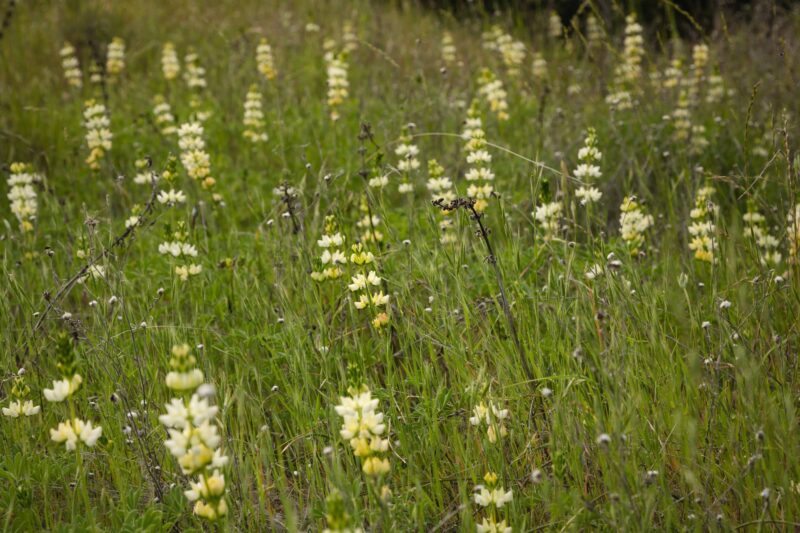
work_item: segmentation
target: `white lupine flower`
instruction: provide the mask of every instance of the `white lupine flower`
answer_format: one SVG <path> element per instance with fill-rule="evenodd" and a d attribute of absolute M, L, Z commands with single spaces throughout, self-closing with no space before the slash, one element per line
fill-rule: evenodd
<path fill-rule="evenodd" d="M 179 60 L 174 45 L 170 42 L 168 42 L 163 45 L 161 62 L 162 64 L 162 73 L 167 81 L 176 79 L 181 69 Z"/>
<path fill-rule="evenodd" d="M 62 59 L 62 67 L 64 72 L 64 76 L 68 84 L 75 88 L 81 88 L 83 84 L 83 78 L 75 48 L 70 43 L 66 42 L 60 51 L 60 55 Z"/>

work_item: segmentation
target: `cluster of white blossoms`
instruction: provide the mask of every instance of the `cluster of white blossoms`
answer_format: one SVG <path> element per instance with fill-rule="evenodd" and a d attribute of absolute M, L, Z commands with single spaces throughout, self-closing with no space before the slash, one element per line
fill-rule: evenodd
<path fill-rule="evenodd" d="M 189 122 L 181 125 L 178 129 L 179 147 L 181 150 L 180 160 L 189 177 L 200 183 L 203 189 L 212 189 L 217 182 L 211 175 L 211 167 L 210 156 L 205 149 L 205 142 L 203 138 L 204 130 L 201 122 Z"/>
<path fill-rule="evenodd" d="M 523 42 L 516 40 L 509 34 L 505 32 L 498 26 L 494 26 L 488 36 L 493 42 L 490 46 L 492 50 L 496 50 L 500 55 L 509 76 L 514 77 L 519 76 L 521 66 L 525 59 L 526 49 Z"/>
<path fill-rule="evenodd" d="M 169 42 L 164 44 L 162 50 L 161 65 L 164 78 L 169 81 L 176 79 L 180 72 L 181 68 L 177 53 L 173 43 Z"/>
<path fill-rule="evenodd" d="M 654 218 L 650 215 L 645 213 L 642 206 L 636 201 L 635 197 L 626 196 L 623 201 L 620 207 L 620 228 L 621 236 L 630 250 L 631 255 L 639 254 L 644 244 L 644 234 L 654 223 Z"/>
<path fill-rule="evenodd" d="M 441 200 L 445 203 L 452 202 L 456 197 L 451 179 L 444 175 L 445 169 L 434 159 L 428 161 L 428 178 L 426 186 L 431 195 L 433 201 Z M 451 217 L 452 211 L 446 210 L 441 210 L 443 219 L 439 221 L 439 227 L 441 231 L 440 242 L 443 244 L 451 243 L 456 241 L 456 236 L 453 230 L 453 222 Z"/>
<path fill-rule="evenodd" d="M 563 209 L 563 203 L 556 201 L 542 203 L 536 206 L 532 214 L 535 220 L 541 227 L 543 231 L 542 236 L 543 240 L 548 241 L 554 240 L 559 238 L 561 227 L 561 220 Z"/>
<path fill-rule="evenodd" d="M 125 52 L 126 48 L 124 40 L 119 37 L 114 37 L 109 45 L 108 44 L 106 59 L 106 72 L 109 76 L 109 80 L 113 80 L 117 76 L 122 73 L 125 67 Z"/>
<path fill-rule="evenodd" d="M 356 243 L 351 248 L 350 263 L 356 267 L 357 273 L 352 276 L 348 288 L 357 298 L 351 301 L 357 310 L 369 310 L 373 317 L 371 324 L 376 329 L 380 329 L 389 323 L 389 318 L 386 310 L 389 300 L 389 295 L 383 293 L 381 286 L 382 280 L 374 269 L 375 259 L 373 254 L 364 247 L 362 243 Z"/>
<path fill-rule="evenodd" d="M 362 214 L 362 218 L 356 222 L 356 226 L 362 231 L 361 237 L 361 241 L 366 242 L 382 242 L 384 237 L 382 232 L 378 231 L 382 221 L 379 215 L 372 213 L 370 216 L 370 208 L 366 196 L 362 196 L 359 208 Z M 379 178 L 385 184 L 386 176 Z"/>
<path fill-rule="evenodd" d="M 456 54 L 457 50 L 451 33 L 446 30 L 443 34 L 441 44 L 441 54 L 442 62 L 447 65 L 456 62 Z"/>
<path fill-rule="evenodd" d="M 469 420 L 471 425 L 479 427 L 486 426 L 486 432 L 489 442 L 493 444 L 497 442 L 498 438 L 505 437 L 508 433 L 505 422 L 509 415 L 509 411 L 498 407 L 493 401 L 489 400 L 488 404 L 483 400 L 473 407 L 473 415 Z"/>
<path fill-rule="evenodd" d="M 629 14 L 626 18 L 625 34 L 623 44 L 623 62 L 617 67 L 617 76 L 628 82 L 635 83 L 641 78 L 642 70 L 642 61 L 644 54 L 644 41 L 642 33 L 644 28 L 637 22 L 635 14 Z"/>
<path fill-rule="evenodd" d="M 27 398 L 30 394 L 30 389 L 25 383 L 24 379 L 25 369 L 20 369 L 15 376 L 10 395 L 12 399 L 7 407 L 2 407 L 2 413 L 5 417 L 17 419 L 22 416 L 29 417 L 38 414 L 41 410 L 41 406 L 34 405 L 33 401 Z"/>
<path fill-rule="evenodd" d="M 498 39 L 504 34 L 503 30 L 500 26 L 495 24 L 489 30 L 482 33 L 482 45 L 484 49 L 492 51 L 499 51 L 498 43 Z"/>
<path fill-rule="evenodd" d="M 782 260 L 782 255 L 778 249 L 780 241 L 770 233 L 766 223 L 766 218 L 758 211 L 753 203 L 748 205 L 748 211 L 743 215 L 744 227 L 744 233 L 746 237 L 753 239 L 759 250 L 759 257 L 761 264 L 766 265 L 775 266 L 779 265 Z"/>
<path fill-rule="evenodd" d="M 159 245 L 158 250 L 160 254 L 170 257 L 179 262 L 174 265 L 174 272 L 182 281 L 186 281 L 191 277 L 199 275 L 202 271 L 202 265 L 198 264 L 195 260 L 198 256 L 198 251 L 196 247 L 188 242 L 189 235 L 184 222 L 179 222 L 176 229 L 169 234 L 169 240 L 163 242 Z"/>
<path fill-rule="evenodd" d="M 532 67 L 532 75 L 534 79 L 540 82 L 546 81 L 548 77 L 548 66 L 547 62 L 544 57 L 540 52 L 535 52 Z"/>
<path fill-rule="evenodd" d="M 329 108 L 331 120 L 335 121 L 340 118 L 340 114 L 339 109 L 349 94 L 348 67 L 345 53 L 334 53 L 333 50 L 328 50 L 324 56 L 326 65 L 327 85 L 327 104 Z"/>
<path fill-rule="evenodd" d="M 700 93 L 706 79 L 706 72 L 709 61 L 709 49 L 706 44 L 702 43 L 693 46 L 692 53 L 692 75 L 687 81 L 689 92 L 689 99 L 693 106 L 698 102 Z"/>
<path fill-rule="evenodd" d="M 493 183 L 495 176 L 490 167 L 492 157 L 487 148 L 486 136 L 482 126 L 482 122 L 478 108 L 477 103 L 473 102 L 469 109 L 462 136 L 465 141 L 464 150 L 469 167 L 465 174 L 465 178 L 470 184 L 467 190 L 467 196 L 475 200 L 474 208 L 478 212 L 483 212 L 488 206 L 488 200 L 494 191 Z"/>
<path fill-rule="evenodd" d="M 415 127 L 412 123 L 404 126 L 400 139 L 400 143 L 395 150 L 395 154 L 399 159 L 397 167 L 402 176 L 402 180 L 398 187 L 399 193 L 403 194 L 412 193 L 414 189 L 413 184 L 413 176 L 420 166 L 420 162 L 418 158 L 419 152 L 418 146 L 413 143 L 413 138 L 409 132 Z"/>
<path fill-rule="evenodd" d="M 271 81 L 275 79 L 277 75 L 277 71 L 274 64 L 274 59 L 272 51 L 272 48 L 267 39 L 262 37 L 256 49 L 256 60 L 258 71 L 266 80 Z"/>
<path fill-rule="evenodd" d="M 268 141 L 268 135 L 265 130 L 265 126 L 264 115 L 262 107 L 262 95 L 256 85 L 251 85 L 246 95 L 244 106 L 244 112 L 243 123 L 245 127 L 243 134 L 245 138 L 256 144 Z"/>
<path fill-rule="evenodd" d="M 591 49 L 596 49 L 601 45 L 605 37 L 604 31 L 594 14 L 590 13 L 587 17 L 586 22 L 586 34 L 587 46 Z"/>
<path fill-rule="evenodd" d="M 727 93 L 725 86 L 723 77 L 720 74 L 716 73 L 708 76 L 708 86 L 706 96 L 706 102 L 713 105 L 720 102 L 724 98 Z"/>
<path fill-rule="evenodd" d="M 344 244 L 345 238 L 340 232 L 334 215 L 327 215 L 325 221 L 324 235 L 317 241 L 317 246 L 323 249 L 322 253 L 319 260 L 321 267 L 318 271 L 314 271 L 310 274 L 312 279 L 319 282 L 339 278 L 344 274 L 340 266 L 347 264 L 347 257 L 341 248 Z"/>
<path fill-rule="evenodd" d="M 134 183 L 141 185 L 150 185 L 158 180 L 158 176 L 150 170 L 150 163 L 147 159 L 141 158 L 135 161 L 134 165 L 137 172 L 133 179 Z"/>
<path fill-rule="evenodd" d="M 83 115 L 84 119 L 84 126 L 86 130 L 86 142 L 90 152 L 86 160 L 87 165 L 94 170 L 99 170 L 101 162 L 107 151 L 111 150 L 113 135 L 110 129 L 110 120 L 105 105 L 92 99 L 85 102 L 85 107 Z"/>
<path fill-rule="evenodd" d="M 479 88 L 478 92 L 484 99 L 488 103 L 490 111 L 495 114 L 498 120 L 504 121 L 509 119 L 507 97 L 507 93 L 501 80 L 494 75 L 489 69 L 484 68 L 481 72 L 478 81 Z"/>
<path fill-rule="evenodd" d="M 195 504 L 193 510 L 196 515 L 212 521 L 225 516 L 228 510 L 225 494 L 225 480 L 222 469 L 229 463 L 220 446 L 221 438 L 214 420 L 219 409 L 208 400 L 214 393 L 214 385 L 204 384 L 204 373 L 196 367 L 196 358 L 190 354 L 189 345 L 183 344 L 173 346 L 169 372 L 166 378 L 166 386 L 180 396 L 170 400 L 165 407 L 166 413 L 159 416 L 159 420 L 167 429 L 169 438 L 164 445 L 177 460 L 183 474 L 190 477 L 190 488 L 184 492 L 187 499 Z"/>
<path fill-rule="evenodd" d="M 715 233 L 716 229 L 714 221 L 718 208 L 711 200 L 715 192 L 713 187 L 707 185 L 700 188 L 696 194 L 695 207 L 691 210 L 690 215 L 692 222 L 688 229 L 691 239 L 689 245 L 690 250 L 694 251 L 694 257 L 701 261 L 712 263 L 716 261 L 715 255 L 717 248 Z"/>
<path fill-rule="evenodd" d="M 53 389 L 43 389 L 43 395 L 48 402 L 55 403 L 60 403 L 68 400 L 70 404 L 70 418 L 58 424 L 56 428 L 49 429 L 51 440 L 57 443 L 64 443 L 67 450 L 71 451 L 76 449 L 78 444 L 82 443 L 88 447 L 93 447 L 102 434 L 102 427 L 93 425 L 90 421 L 85 421 L 74 416 L 74 407 L 71 398 L 81 386 L 83 380 L 76 370 L 76 362 L 71 339 L 64 335 L 58 340 L 57 367 L 61 374 L 61 379 L 53 381 Z"/>
<path fill-rule="evenodd" d="M 184 57 L 185 72 L 184 73 L 184 80 L 190 89 L 205 89 L 207 85 L 206 78 L 206 69 L 199 64 L 199 57 L 197 53 L 191 52 Z"/>
<path fill-rule="evenodd" d="M 602 153 L 597 147 L 597 136 L 594 128 L 589 128 L 585 139 L 584 146 L 579 149 L 578 154 L 578 158 L 580 162 L 573 172 L 574 177 L 580 180 L 582 184 L 576 191 L 576 197 L 580 200 L 580 204 L 584 206 L 597 202 L 602 198 L 602 192 L 591 184 L 603 176 L 600 168 L 597 164 L 602 158 Z"/>
<path fill-rule="evenodd" d="M 7 181 L 9 188 L 7 195 L 10 203 L 10 210 L 16 217 L 19 222 L 21 231 L 26 232 L 33 229 L 33 223 L 38 212 L 37 195 L 33 185 L 42 180 L 42 176 L 34 171 L 32 165 L 19 162 L 15 162 L 10 165 L 10 173 Z"/>
<path fill-rule="evenodd" d="M 60 51 L 61 61 L 65 79 L 70 86 L 78 88 L 82 87 L 83 83 L 83 79 L 78 58 L 76 54 L 76 49 L 69 42 L 65 42 Z"/>
<path fill-rule="evenodd" d="M 564 30 L 561 17 L 556 11 L 551 11 L 548 20 L 548 36 L 554 39 L 562 37 Z"/>
<path fill-rule="evenodd" d="M 631 14 L 626 17 L 626 26 L 623 46 L 622 61 L 617 67 L 615 73 L 615 79 L 616 89 L 608 94 L 605 101 L 613 110 L 625 110 L 633 107 L 633 102 L 631 91 L 638 88 L 642 72 L 642 61 L 644 54 L 642 28 L 636 20 L 635 14 Z"/>
<path fill-rule="evenodd" d="M 343 25 L 342 37 L 343 47 L 343 51 L 346 53 L 351 53 L 358 49 L 359 43 L 358 35 L 357 37 L 352 21 L 346 21 Z"/>
<path fill-rule="evenodd" d="M 172 136 L 177 132 L 177 128 L 175 124 L 175 118 L 172 112 L 170 105 L 163 96 L 157 95 L 154 99 L 153 115 L 155 123 L 162 135 L 167 136 Z"/>
<path fill-rule="evenodd" d="M 797 203 L 794 207 L 787 215 L 787 232 L 789 243 L 790 259 L 792 263 L 797 263 L 800 259 L 800 203 Z"/>
<path fill-rule="evenodd" d="M 656 78 L 660 83 L 662 88 L 667 89 L 674 89 L 684 83 L 683 62 L 680 57 L 675 57 L 670 60 L 668 66 L 663 70 L 665 71 Z"/>
<path fill-rule="evenodd" d="M 502 508 L 513 500 L 513 490 L 505 491 L 503 487 L 498 484 L 498 478 L 495 473 L 489 472 L 484 477 L 485 485 L 481 484 L 476 486 L 473 496 L 474 502 L 485 510 L 486 515 L 482 519 L 476 526 L 476 533 L 512 533 L 512 528 L 508 526 L 505 519 L 499 521 L 498 510 Z"/>
<path fill-rule="evenodd" d="M 378 411 L 379 400 L 371 397 L 371 393 L 365 384 L 358 388 L 348 388 L 349 396 L 340 397 L 340 403 L 335 406 L 335 411 L 344 420 L 339 434 L 349 442 L 355 456 L 360 458 L 364 474 L 374 477 L 385 475 L 390 471 L 390 462 L 386 456 L 389 446 L 389 441 L 384 436 L 386 432 L 386 426 L 383 413 Z"/>
<path fill-rule="evenodd" d="M 687 90 L 681 90 L 678 99 L 676 106 L 672 113 L 673 137 L 676 142 L 680 143 L 689 139 L 692 130 L 691 113 L 689 107 L 689 100 Z"/>

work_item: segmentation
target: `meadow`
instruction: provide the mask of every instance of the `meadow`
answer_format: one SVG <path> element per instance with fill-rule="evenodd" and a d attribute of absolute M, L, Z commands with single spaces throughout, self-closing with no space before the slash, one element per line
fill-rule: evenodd
<path fill-rule="evenodd" d="M 470 8 L 456 14 L 408 1 L 5 1 L 0 4 L 0 163 L 3 168 L 0 403 L 0 521 L 4 531 L 590 531 L 791 531 L 800 529 L 800 367 L 800 159 L 797 154 L 800 11 L 756 1 L 750 11 L 718 13 L 712 30 L 670 2 L 583 2 L 569 21 L 543 9 L 526 13 Z M 658 22 L 637 18 L 637 7 L 657 5 Z"/>

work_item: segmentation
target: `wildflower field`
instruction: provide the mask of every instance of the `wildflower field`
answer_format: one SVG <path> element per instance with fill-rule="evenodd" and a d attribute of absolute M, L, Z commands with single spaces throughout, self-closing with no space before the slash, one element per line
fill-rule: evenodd
<path fill-rule="evenodd" d="M 481 531 L 795 531 L 800 529 L 800 365 L 800 129 L 800 9 L 761 0 L 702 24 L 672 1 L 584 1 L 568 16 L 543 8 L 494 10 L 471 1 L 455 12 L 409 1 L 0 1 L 0 162 L 2 166 L 0 326 L 0 522 L 4 531 Z"/>

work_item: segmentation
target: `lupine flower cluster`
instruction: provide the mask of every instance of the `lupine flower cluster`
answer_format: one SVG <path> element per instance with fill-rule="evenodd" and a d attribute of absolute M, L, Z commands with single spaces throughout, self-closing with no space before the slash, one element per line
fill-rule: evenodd
<path fill-rule="evenodd" d="M 532 75 L 534 79 L 540 82 L 546 81 L 548 74 L 548 66 L 547 62 L 544 57 L 540 52 L 535 52 L 532 64 Z"/>
<path fill-rule="evenodd" d="M 541 238 L 545 241 L 549 241 L 559 239 L 561 230 L 561 220 L 563 209 L 563 204 L 558 201 L 552 201 L 550 202 L 543 202 L 536 206 L 532 214 L 535 220 L 542 230 Z"/>
<path fill-rule="evenodd" d="M 205 89 L 207 85 L 206 78 L 206 69 L 200 65 L 198 53 L 193 52 L 189 52 L 184 58 L 185 71 L 184 74 L 184 80 L 190 89 Z"/>
<path fill-rule="evenodd" d="M 457 50 L 451 33 L 446 30 L 443 34 L 441 44 L 441 54 L 442 60 L 445 65 L 453 63 L 456 61 L 456 56 Z"/>
<path fill-rule="evenodd" d="M 470 166 L 465 174 L 465 178 L 470 184 L 467 191 L 467 195 L 475 200 L 475 210 L 482 213 L 488 205 L 488 201 L 494 191 L 493 183 L 495 176 L 490 167 L 492 157 L 486 148 L 487 142 L 477 105 L 474 101 L 468 112 L 468 114 L 462 134 L 462 138 L 467 141 L 464 147 L 467 162 Z"/>
<path fill-rule="evenodd" d="M 616 89 L 606 97 L 606 101 L 613 110 L 625 110 L 633 107 L 632 91 L 638 88 L 642 70 L 642 59 L 644 54 L 642 28 L 638 23 L 634 14 L 630 14 L 626 19 L 625 37 L 623 46 L 622 61 L 617 67 L 615 74 Z"/>
<path fill-rule="evenodd" d="M 275 79 L 277 75 L 277 71 L 274 64 L 274 60 L 271 46 L 268 42 L 266 38 L 261 38 L 256 50 L 256 60 L 258 70 L 266 80 L 271 81 Z"/>
<path fill-rule="evenodd" d="M 325 53 L 325 57 L 327 78 L 327 102 L 330 112 L 330 117 L 334 122 L 340 118 L 340 108 L 349 94 L 348 67 L 345 53 L 334 53 L 332 49 Z"/>
<path fill-rule="evenodd" d="M 581 181 L 582 185 L 576 190 L 576 196 L 580 201 L 581 205 L 585 205 L 598 202 L 601 198 L 602 194 L 599 189 L 591 184 L 603 176 L 600 168 L 597 164 L 602 159 L 602 153 L 597 147 L 597 137 L 594 128 L 589 128 L 585 139 L 584 146 L 578 151 L 578 158 L 580 162 L 573 172 L 574 176 Z"/>
<path fill-rule="evenodd" d="M 60 52 L 60 55 L 62 59 L 62 66 L 64 73 L 64 77 L 69 85 L 76 88 L 81 88 L 83 84 L 83 78 L 75 48 L 69 42 L 65 42 Z"/>
<path fill-rule="evenodd" d="M 362 196 L 359 208 L 362 214 L 362 218 L 357 221 L 356 225 L 362 232 L 360 239 L 364 242 L 379 242 L 383 241 L 383 233 L 378 230 L 382 221 L 380 216 L 371 212 L 366 196 Z M 379 178 L 383 184 L 385 184 L 386 176 L 381 177 L 383 178 Z"/>
<path fill-rule="evenodd" d="M 644 244 L 645 232 L 653 225 L 654 221 L 652 215 L 645 214 L 643 207 L 636 201 L 635 197 L 626 196 L 623 201 L 620 207 L 620 230 L 622 239 L 627 245 L 632 255 L 640 253 Z"/>
<path fill-rule="evenodd" d="M 77 364 L 71 339 L 63 334 L 59 339 L 57 349 L 57 367 L 61 375 L 61 379 L 53 381 L 53 389 L 43 389 L 44 398 L 49 402 L 58 403 L 69 401 L 70 407 L 70 418 L 58 424 L 56 428 L 50 429 L 51 440 L 57 443 L 63 443 L 68 451 L 75 450 L 80 443 L 90 448 L 95 446 L 102 433 L 102 427 L 93 425 L 91 421 L 85 421 L 74 416 L 75 409 L 71 398 L 81 386 L 83 379 L 81 375 L 77 373 Z"/>
<path fill-rule="evenodd" d="M 176 230 L 172 231 L 168 227 L 167 234 L 168 240 L 161 243 L 158 248 L 159 254 L 171 257 L 177 261 L 174 268 L 174 272 L 182 281 L 186 281 L 191 277 L 199 275 L 202 271 L 202 266 L 195 261 L 198 255 L 198 251 L 196 247 L 188 242 L 189 235 L 185 223 L 182 221 L 177 224 Z"/>
<path fill-rule="evenodd" d="M 10 173 L 7 182 L 9 187 L 9 191 L 7 195 L 10 203 L 10 209 L 17 219 L 20 225 L 20 230 L 23 232 L 31 231 L 38 211 L 37 196 L 36 192 L 34 188 L 34 184 L 42 180 L 42 176 L 34 171 L 31 165 L 18 162 L 10 164 Z"/>
<path fill-rule="evenodd" d="M 718 208 L 711 199 L 715 191 L 713 187 L 707 185 L 700 188 L 696 194 L 695 206 L 691 211 L 690 215 L 692 222 L 688 229 L 691 239 L 689 247 L 694 253 L 694 257 L 701 261 L 712 263 L 716 261 L 715 255 L 717 248 L 717 244 L 715 235 L 716 227 L 714 221 Z"/>
<path fill-rule="evenodd" d="M 399 159 L 397 167 L 402 177 L 402 181 L 398 187 L 398 191 L 402 194 L 412 193 L 414 189 L 413 180 L 414 173 L 420 168 L 420 163 L 417 158 L 419 151 L 417 145 L 413 144 L 413 138 L 410 133 L 414 126 L 412 123 L 403 127 L 403 131 L 400 139 L 400 143 L 395 150 L 395 153 Z"/>
<path fill-rule="evenodd" d="M 473 407 L 473 415 L 469 420 L 470 424 L 477 427 L 486 427 L 486 434 L 489 442 L 493 444 L 500 438 L 507 436 L 508 432 L 504 422 L 509 417 L 509 411 L 498 407 L 492 400 L 487 401 L 489 402 L 481 401 Z"/>
<path fill-rule="evenodd" d="M 167 136 L 171 136 L 177 133 L 177 128 L 175 124 L 175 119 L 170 105 L 163 96 L 157 95 L 154 99 L 153 115 L 155 123 L 162 135 Z"/>
<path fill-rule="evenodd" d="M 598 48 L 605 38 L 605 33 L 603 29 L 594 14 L 590 13 L 587 17 L 586 22 L 586 39 L 588 48 L 592 50 Z"/>
<path fill-rule="evenodd" d="M 203 189 L 212 189 L 217 182 L 211 175 L 211 167 L 210 156 L 205 149 L 205 142 L 203 138 L 204 130 L 201 122 L 189 122 L 181 125 L 178 129 L 179 146 L 181 150 L 181 162 L 189 177 L 200 183 Z"/>
<path fill-rule="evenodd" d="M 509 119 L 507 98 L 507 93 L 501 80 L 494 75 L 489 69 L 483 69 L 478 79 L 479 93 L 484 99 L 488 103 L 490 111 L 495 114 L 499 121 L 504 121 Z"/>
<path fill-rule="evenodd" d="M 183 474 L 190 477 L 190 488 L 184 492 L 187 499 L 194 504 L 194 513 L 203 518 L 214 521 L 227 515 L 228 508 L 225 496 L 226 488 L 223 469 L 229 462 L 221 447 L 221 437 L 214 421 L 219 408 L 211 404 L 210 399 L 214 393 L 214 385 L 204 384 L 204 374 L 196 365 L 196 360 L 187 344 L 173 346 L 169 372 L 165 380 L 168 388 L 178 395 L 165 405 L 166 413 L 159 416 L 159 420 L 167 429 L 169 438 L 164 444 L 177 461 Z"/>
<path fill-rule="evenodd" d="M 494 49 L 498 51 L 510 77 L 515 77 L 519 75 L 522 63 L 524 62 L 526 51 L 524 43 L 514 39 L 510 34 L 503 32 L 500 28 L 496 26 Z"/>
<path fill-rule="evenodd" d="M 355 32 L 355 31 L 352 21 L 346 21 L 343 26 L 342 37 L 343 47 L 343 51 L 348 54 L 353 52 L 358 49 L 359 41 L 358 37 Z"/>
<path fill-rule="evenodd" d="M 554 39 L 562 37 L 564 30 L 561 18 L 559 14 L 555 11 L 551 11 L 548 20 L 548 36 Z"/>
<path fill-rule="evenodd" d="M 86 130 L 86 142 L 90 152 L 86 160 L 87 165 L 93 170 L 99 170 L 101 162 L 107 151 L 111 150 L 113 135 L 110 129 L 110 120 L 105 105 L 92 99 L 85 102 L 84 117 L 84 126 Z"/>
<path fill-rule="evenodd" d="M 492 472 L 488 472 L 484 477 L 484 484 L 476 485 L 473 497 L 474 502 L 483 509 L 485 514 L 482 518 L 481 522 L 476 525 L 476 529 L 477 533 L 512 533 L 512 528 L 508 526 L 505 519 L 501 520 L 499 515 L 502 508 L 513 500 L 513 490 L 505 491 L 503 487 L 498 484 L 498 476 Z"/>
<path fill-rule="evenodd" d="M 367 476 L 376 477 L 386 475 L 390 470 L 390 462 L 386 456 L 389 446 L 389 440 L 385 438 L 386 426 L 383 413 L 377 410 L 379 405 L 379 400 L 372 397 L 371 392 L 365 384 L 358 388 L 352 387 L 348 389 L 349 396 L 340 397 L 340 402 L 335 408 L 336 413 L 344 419 L 339 433 L 349 444 L 355 456 L 361 460 L 362 470 Z"/>
<path fill-rule="evenodd" d="M 446 204 L 452 202 L 456 197 L 451 179 L 444 175 L 445 169 L 435 160 L 433 159 L 428 161 L 428 180 L 426 185 L 431 195 L 432 201 L 440 200 Z M 443 244 L 455 242 L 456 236 L 453 230 L 453 222 L 451 218 L 452 211 L 446 210 L 441 210 L 442 218 L 439 223 L 439 228 L 441 232 L 440 241 Z"/>
<path fill-rule="evenodd" d="M 33 401 L 27 398 L 30 394 L 30 389 L 25 382 L 24 375 L 26 370 L 20 369 L 15 376 L 10 395 L 12 399 L 7 406 L 2 408 L 2 414 L 9 418 L 18 418 L 21 416 L 29 417 L 38 414 L 41 410 L 41 406 L 35 405 Z"/>
<path fill-rule="evenodd" d="M 181 67 L 175 47 L 172 42 L 168 42 L 163 45 L 161 61 L 163 77 L 169 81 L 176 79 L 180 73 Z"/>
<path fill-rule="evenodd" d="M 106 62 L 106 71 L 111 81 L 121 74 L 125 67 L 125 43 L 123 39 L 119 37 L 114 37 L 108 46 Z"/>
<path fill-rule="evenodd" d="M 782 255 L 778 249 L 780 241 L 770 233 L 766 223 L 766 219 L 756 208 L 753 202 L 749 203 L 748 210 L 743 216 L 745 236 L 750 237 L 755 243 L 759 251 L 759 260 L 764 265 L 776 266 L 782 261 Z"/>
<path fill-rule="evenodd" d="M 357 273 L 351 277 L 351 283 L 347 286 L 352 294 L 358 298 L 352 301 L 354 306 L 357 310 L 369 310 L 373 317 L 371 324 L 376 329 L 380 329 L 389 323 L 388 313 L 384 310 L 388 305 L 389 295 L 383 293 L 382 287 L 382 280 L 374 269 L 375 260 L 374 255 L 365 248 L 362 243 L 356 243 L 351 248 L 350 263 L 355 266 Z"/>
<path fill-rule="evenodd" d="M 337 279 L 344 274 L 340 265 L 344 265 L 348 262 L 345 254 L 341 249 L 345 242 L 345 238 L 339 231 L 338 225 L 333 215 L 328 215 L 325 220 L 325 232 L 317 242 L 317 246 L 323 249 L 322 253 L 319 260 L 321 267 L 318 271 L 314 271 L 310 274 L 312 279 L 319 282 L 328 280 Z"/>
<path fill-rule="evenodd" d="M 251 85 L 247 93 L 244 105 L 244 114 L 243 123 L 245 127 L 243 134 L 244 137 L 253 143 L 257 144 L 268 141 L 268 136 L 265 130 L 264 114 L 262 108 L 262 96 L 256 85 Z"/>

